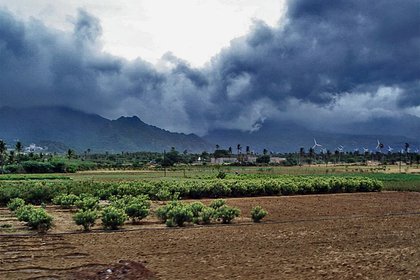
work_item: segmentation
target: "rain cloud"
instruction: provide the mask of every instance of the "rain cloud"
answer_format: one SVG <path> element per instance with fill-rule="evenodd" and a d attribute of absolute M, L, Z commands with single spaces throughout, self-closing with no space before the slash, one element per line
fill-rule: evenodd
<path fill-rule="evenodd" d="M 104 52 L 101 40 L 102 30 L 100 20 L 81 8 L 73 21 L 73 33 L 55 30 L 34 19 L 28 22 L 21 21 L 8 11 L 0 10 L 0 106 L 24 107 L 29 106 L 65 106 L 113 118 L 123 115 L 137 115 L 146 122 L 170 130 L 204 135 L 211 129 L 226 128 L 254 131 L 266 120 L 291 120 L 307 125 L 320 126 L 368 120 L 376 117 L 409 114 L 420 117 L 420 4 L 418 0 L 395 1 L 387 0 L 373 1 L 351 0 L 294 0 L 288 2 L 287 16 L 274 28 L 260 21 L 255 21 L 248 35 L 232 40 L 230 46 L 224 49 L 201 68 L 192 68 L 188 62 L 167 52 L 155 66 L 141 59 L 127 60 Z"/>

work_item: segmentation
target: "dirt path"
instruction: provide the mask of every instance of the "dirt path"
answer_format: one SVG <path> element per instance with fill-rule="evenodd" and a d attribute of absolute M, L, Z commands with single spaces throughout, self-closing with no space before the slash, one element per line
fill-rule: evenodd
<path fill-rule="evenodd" d="M 133 231 L 83 234 L 48 234 L 44 236 L 0 236 L 0 279 L 75 279 L 75 272 L 81 269 L 106 271 L 107 266 L 120 260 L 131 260 L 142 264 L 157 275 L 159 279 L 366 279 L 420 279 L 420 193 L 392 193 L 383 193 L 257 198 L 231 199 L 228 203 L 240 207 L 245 216 L 253 205 L 259 204 L 271 212 L 265 223 L 253 224 L 244 218 L 232 225 L 195 226 L 178 229 L 139 227 Z"/>

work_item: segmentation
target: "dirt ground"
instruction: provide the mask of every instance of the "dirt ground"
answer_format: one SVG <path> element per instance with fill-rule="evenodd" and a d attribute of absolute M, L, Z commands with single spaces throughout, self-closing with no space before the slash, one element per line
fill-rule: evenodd
<path fill-rule="evenodd" d="M 45 235 L 28 235 L 21 229 L 0 234 L 0 279 L 420 279 L 420 193 L 385 192 L 373 193 L 229 199 L 227 203 L 241 208 L 243 217 L 231 225 L 189 226 L 182 228 L 165 228 L 152 218 L 139 225 L 125 225 L 122 231 L 106 232 L 96 229 L 91 233 L 82 233 L 67 220 L 72 213 L 52 208 L 47 209 L 56 217 L 61 218 L 53 231 Z M 251 223 L 249 216 L 250 208 L 258 204 L 269 211 L 269 216 L 260 224 Z M 0 209 L 0 218 L 10 221 L 14 220 L 5 209 Z"/>

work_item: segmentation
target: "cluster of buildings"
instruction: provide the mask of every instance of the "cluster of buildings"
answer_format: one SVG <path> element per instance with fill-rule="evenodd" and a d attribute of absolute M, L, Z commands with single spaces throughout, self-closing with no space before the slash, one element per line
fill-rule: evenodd
<path fill-rule="evenodd" d="M 214 164 L 225 164 L 244 163 L 248 163 L 253 164 L 257 163 L 257 156 L 253 155 L 249 155 L 245 154 L 246 155 L 233 155 L 229 157 L 222 157 L 216 158 L 212 157 L 211 159 L 211 163 Z M 286 158 L 278 157 L 270 157 L 269 165 L 270 164 L 280 164 L 286 161 Z"/>

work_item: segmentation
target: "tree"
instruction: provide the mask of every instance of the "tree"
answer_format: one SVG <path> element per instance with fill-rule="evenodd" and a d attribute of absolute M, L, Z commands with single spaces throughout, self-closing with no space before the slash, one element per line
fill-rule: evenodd
<path fill-rule="evenodd" d="M 270 156 L 268 155 L 264 155 L 257 157 L 256 162 L 257 163 L 267 164 L 270 163 Z"/>
<path fill-rule="evenodd" d="M 17 141 L 15 146 L 15 150 L 18 156 L 22 151 L 23 149 L 23 146 L 21 142 L 19 141 Z"/>
<path fill-rule="evenodd" d="M 218 158 L 229 157 L 230 155 L 229 151 L 227 150 L 221 149 L 217 149 L 219 150 L 215 150 L 214 155 L 213 153 L 214 158 Z"/>
<path fill-rule="evenodd" d="M 9 163 L 14 163 L 15 159 L 15 151 L 11 150 L 9 153 Z"/>
<path fill-rule="evenodd" d="M 180 162 L 181 161 L 181 157 L 174 147 L 172 147 L 170 152 L 166 153 L 164 153 L 164 158 L 162 162 L 162 166 L 165 167 L 173 166 L 175 164 Z"/>
<path fill-rule="evenodd" d="M 70 159 L 74 157 L 75 155 L 75 151 L 71 149 L 68 149 L 67 154 L 68 159 Z"/>
<path fill-rule="evenodd" d="M 6 143 L 2 140 L 0 138 L 0 168 L 2 169 L 3 166 L 5 162 L 5 160 L 7 156 L 6 152 L 7 150 Z M 1 169 L 0 172 L 2 171 Z"/>

